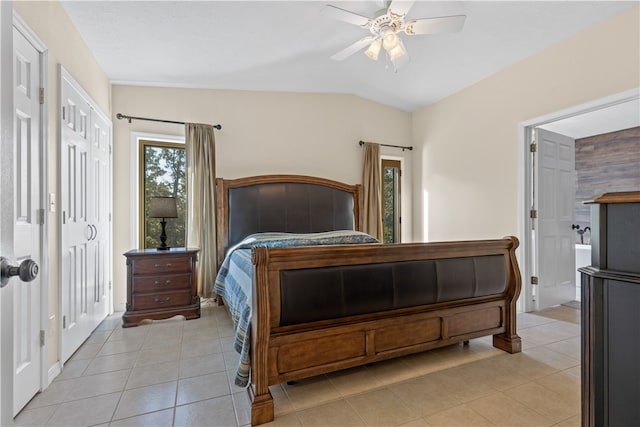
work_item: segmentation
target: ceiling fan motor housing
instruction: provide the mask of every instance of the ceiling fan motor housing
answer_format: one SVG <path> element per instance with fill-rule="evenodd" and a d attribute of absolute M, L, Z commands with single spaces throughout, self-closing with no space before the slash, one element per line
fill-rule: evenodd
<path fill-rule="evenodd" d="M 371 33 L 375 36 L 381 36 L 389 30 L 396 32 L 402 29 L 403 23 L 402 17 L 394 14 L 385 12 L 385 13 L 371 20 L 369 25 L 369 29 Z"/>

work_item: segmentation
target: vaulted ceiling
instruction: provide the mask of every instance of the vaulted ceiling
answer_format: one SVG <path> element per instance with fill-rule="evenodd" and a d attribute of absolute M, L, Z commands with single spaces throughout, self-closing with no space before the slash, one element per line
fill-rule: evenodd
<path fill-rule="evenodd" d="M 407 111 L 413 111 L 456 92 L 605 19 L 636 5 L 636 1 L 619 2 L 607 1 L 495 1 L 416 1 L 406 16 L 411 19 L 456 15 L 467 15 L 462 32 L 415 36 L 401 35 L 411 60 L 396 72 L 382 56 L 376 63 L 359 52 L 342 61 L 334 61 L 329 57 L 369 33 L 367 29 L 325 16 L 322 11 L 328 3 L 371 18 L 389 4 L 380 1 L 62 1 L 65 9 L 112 83 L 245 90 L 254 90 L 353 94 Z"/>

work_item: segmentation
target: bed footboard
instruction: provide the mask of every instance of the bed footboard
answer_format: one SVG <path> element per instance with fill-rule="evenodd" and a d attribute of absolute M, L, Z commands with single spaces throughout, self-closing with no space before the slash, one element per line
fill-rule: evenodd
<path fill-rule="evenodd" d="M 483 336 L 493 335 L 493 345 L 510 353 L 521 352 L 521 340 L 516 331 L 516 302 L 520 292 L 520 275 L 515 255 L 518 240 L 514 237 L 497 240 L 388 245 L 355 245 L 268 249 L 263 247 L 253 248 L 254 267 L 251 334 L 251 379 L 248 391 L 251 402 L 252 426 L 272 421 L 274 417 L 273 400 L 268 387 L 276 384 L 428 350 Z M 372 312 L 351 313 L 343 317 L 298 323 L 282 322 L 281 292 L 284 273 L 300 269 L 349 268 L 356 266 L 383 265 L 434 260 L 440 266 L 450 261 L 498 255 L 502 261 L 497 264 L 498 274 L 488 276 L 497 283 L 488 284 L 496 292 L 470 297 L 410 305 L 402 305 Z M 483 280 L 475 268 L 457 270 L 437 286 L 455 294 L 455 287 L 474 285 Z"/>

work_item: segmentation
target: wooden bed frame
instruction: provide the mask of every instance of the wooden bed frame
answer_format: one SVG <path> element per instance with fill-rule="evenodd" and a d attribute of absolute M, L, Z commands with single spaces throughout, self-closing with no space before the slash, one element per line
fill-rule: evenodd
<path fill-rule="evenodd" d="M 256 425 L 272 421 L 274 417 L 274 408 L 269 386 L 449 345 L 482 336 L 493 335 L 493 345 L 510 353 L 521 352 L 521 340 L 516 331 L 516 302 L 521 289 L 520 276 L 515 254 L 519 242 L 514 236 L 495 240 L 377 245 L 312 246 L 301 248 L 254 248 L 252 255 L 254 266 L 251 335 L 251 377 L 248 391 L 251 402 L 251 424 Z M 428 260 L 443 260 L 496 255 L 503 258 L 506 275 L 505 291 L 499 294 L 423 305 L 287 326 L 280 326 L 280 280 L 282 271 L 327 267 Z M 231 180 L 216 179 L 217 189 L 218 260 L 220 265 L 229 246 L 235 242 L 229 240 L 229 225 L 235 212 L 230 211 L 229 194 L 234 189 L 273 183 L 306 183 L 346 191 L 353 195 L 353 222 L 355 230 L 359 228 L 359 213 L 358 206 L 360 186 L 350 186 L 325 179 L 288 175 L 272 175 Z M 291 231 L 287 230 L 255 230 L 260 231 Z"/>

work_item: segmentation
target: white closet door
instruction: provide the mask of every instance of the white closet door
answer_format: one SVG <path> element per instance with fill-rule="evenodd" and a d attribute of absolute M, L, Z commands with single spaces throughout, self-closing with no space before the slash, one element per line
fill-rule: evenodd
<path fill-rule="evenodd" d="M 111 165 L 109 148 L 111 143 L 111 123 L 94 109 L 86 94 L 65 70 L 61 68 L 61 155 L 60 159 L 61 187 L 61 290 L 62 340 L 61 344 L 62 362 L 68 359 L 107 315 L 110 308 L 110 290 L 108 286 L 111 279 L 111 236 L 109 230 L 109 216 L 111 209 L 110 186 L 110 175 Z"/>
<path fill-rule="evenodd" d="M 111 241 L 110 226 L 111 184 L 110 155 L 111 127 L 109 122 L 96 112 L 92 111 L 91 118 L 90 185 L 89 198 L 91 202 L 89 207 L 88 222 L 92 232 L 89 244 L 89 256 L 90 262 L 93 266 L 92 273 L 94 277 L 90 282 L 93 286 L 93 310 L 94 322 L 99 322 L 107 316 L 110 306 L 109 290 L 110 282 L 110 265 Z"/>

